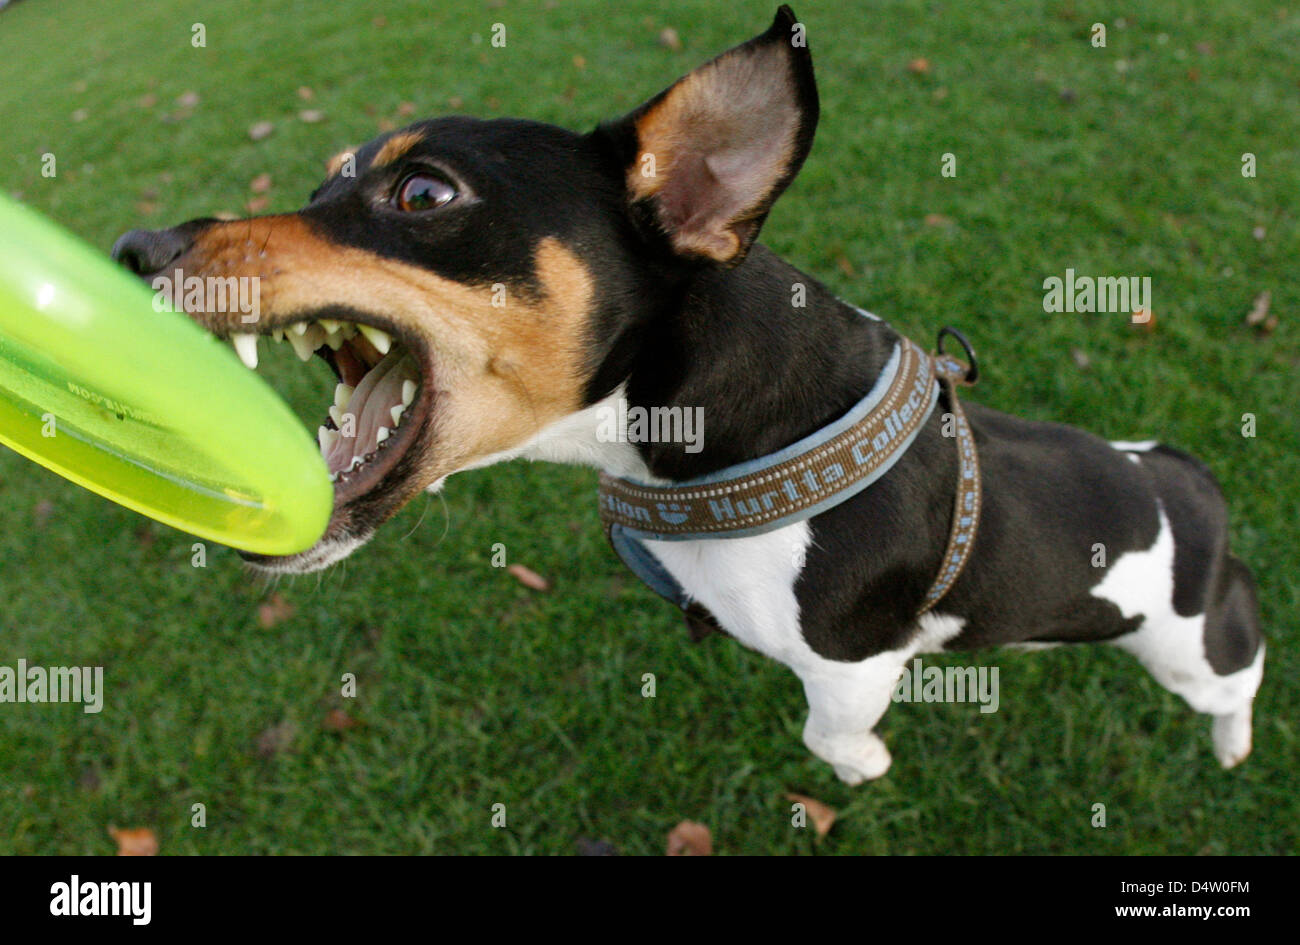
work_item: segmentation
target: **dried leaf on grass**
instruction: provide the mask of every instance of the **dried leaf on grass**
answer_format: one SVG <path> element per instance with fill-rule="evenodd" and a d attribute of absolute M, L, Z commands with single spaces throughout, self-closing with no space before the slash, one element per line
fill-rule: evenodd
<path fill-rule="evenodd" d="M 795 803 L 802 804 L 806 813 L 813 826 L 818 838 L 824 837 L 829 832 L 837 817 L 837 812 L 826 804 L 808 796 L 795 793 L 787 793 L 785 797 Z"/>
<path fill-rule="evenodd" d="M 712 841 L 710 829 L 701 823 L 690 821 L 682 821 L 669 833 L 667 839 L 666 854 L 670 856 L 706 856 L 712 854 Z"/>
<path fill-rule="evenodd" d="M 137 828 L 119 829 L 113 826 L 108 826 L 108 832 L 118 846 L 117 856 L 153 856 L 158 854 L 159 846 L 156 836 L 150 828 Z"/>
<path fill-rule="evenodd" d="M 551 586 L 549 581 L 531 569 L 521 564 L 511 564 L 506 569 L 515 579 L 528 588 L 541 592 L 547 592 Z"/>

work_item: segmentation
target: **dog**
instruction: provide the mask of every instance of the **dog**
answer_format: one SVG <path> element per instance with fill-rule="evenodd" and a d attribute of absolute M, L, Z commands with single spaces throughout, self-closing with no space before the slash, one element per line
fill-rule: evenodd
<path fill-rule="evenodd" d="M 189 311 L 255 368 L 259 339 L 288 340 L 303 360 L 322 356 L 340 380 L 317 436 L 335 482 L 334 511 L 324 537 L 300 555 L 245 558 L 266 572 L 299 573 L 325 568 L 356 550 L 403 504 L 456 473 L 519 457 L 597 467 L 602 473 L 615 547 L 636 571 L 681 605 L 695 628 L 714 627 L 791 668 L 803 682 L 809 706 L 803 741 L 850 785 L 882 776 L 892 757 L 874 730 L 915 653 L 1108 641 L 1135 655 L 1160 684 L 1212 719 L 1213 750 L 1226 768 L 1246 758 L 1264 654 L 1252 574 L 1229 550 L 1225 501 L 1210 471 L 1192 457 L 1153 442 L 1109 443 L 1073 427 L 1024 420 L 955 398 L 960 371 L 947 372 L 883 321 L 847 303 L 755 241 L 767 214 L 808 157 L 820 112 L 805 27 L 782 5 L 769 29 L 696 69 L 624 117 L 582 134 L 527 120 L 444 117 L 393 131 L 331 161 L 326 178 L 301 211 L 228 222 L 202 218 L 162 231 L 129 231 L 114 246 L 113 256 L 147 280 L 162 275 L 259 278 L 261 312 L 255 325 L 229 312 Z M 901 372 L 911 378 L 891 422 L 908 434 L 866 486 L 736 534 L 667 534 L 668 521 L 686 519 L 691 502 L 651 502 L 655 524 L 618 496 L 691 497 L 703 508 L 724 508 L 705 484 L 829 431 Z M 603 419 L 615 408 L 700 410 L 708 432 L 693 451 L 678 443 L 599 435 Z M 891 438 L 886 418 L 873 443 Z M 786 501 L 770 489 L 762 503 Z"/>

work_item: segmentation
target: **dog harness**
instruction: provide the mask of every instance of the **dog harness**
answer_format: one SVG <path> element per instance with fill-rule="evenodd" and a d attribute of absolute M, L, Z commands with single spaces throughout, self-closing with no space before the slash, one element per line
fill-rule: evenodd
<path fill-rule="evenodd" d="M 946 327 L 940 330 L 933 356 L 908 339 L 900 337 L 882 373 L 866 396 L 839 419 L 780 451 L 697 478 L 662 486 L 600 474 L 599 509 L 611 546 L 628 567 L 652 589 L 684 610 L 695 634 L 699 620 L 717 627 L 708 612 L 693 600 L 643 543 L 647 541 L 722 540 L 760 534 L 815 516 L 848 500 L 885 475 L 909 448 L 932 413 L 945 386 L 952 420 L 943 432 L 956 440 L 959 472 L 949 538 L 939 570 L 916 615 L 929 611 L 952 587 L 967 562 L 979 521 L 981 498 L 979 462 L 973 436 L 955 391 L 956 385 L 973 386 L 979 375 L 973 348 L 958 331 Z M 945 337 L 953 337 L 964 349 L 968 365 L 943 351 Z"/>

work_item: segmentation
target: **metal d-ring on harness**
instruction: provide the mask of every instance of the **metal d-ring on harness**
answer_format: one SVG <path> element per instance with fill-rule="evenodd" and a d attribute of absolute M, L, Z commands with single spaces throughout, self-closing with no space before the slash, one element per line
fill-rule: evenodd
<path fill-rule="evenodd" d="M 886 474 L 916 439 L 937 404 L 941 387 L 946 387 L 958 452 L 958 480 L 948 543 L 938 572 L 916 615 L 925 614 L 948 593 L 967 563 L 978 526 L 981 501 L 979 464 L 974 438 L 956 394 L 956 386 L 973 386 L 979 375 L 974 351 L 962 333 L 946 326 L 940 330 L 933 356 L 901 336 L 873 389 L 841 418 L 781 451 L 688 481 L 663 486 L 600 474 L 600 513 L 612 546 L 629 568 L 654 590 L 690 613 L 699 608 L 642 542 L 734 538 L 764 533 L 811 517 L 844 502 Z M 944 341 L 950 337 L 963 347 L 967 364 L 944 351 Z"/>

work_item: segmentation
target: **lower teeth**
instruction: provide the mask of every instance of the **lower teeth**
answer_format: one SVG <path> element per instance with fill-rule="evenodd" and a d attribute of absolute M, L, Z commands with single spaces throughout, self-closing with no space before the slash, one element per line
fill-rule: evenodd
<path fill-rule="evenodd" d="M 352 474 L 388 445 L 417 395 L 419 372 L 409 351 L 404 350 L 399 339 L 371 326 L 325 319 L 315 322 L 296 322 L 269 332 L 272 341 L 288 341 L 301 361 L 310 360 L 323 345 L 335 353 L 335 370 L 356 383 L 355 387 L 343 382 L 335 387 L 334 402 L 328 409 L 329 421 L 318 428 L 318 445 L 335 482 Z M 257 335 L 235 333 L 230 338 L 241 360 L 252 370 L 258 365 Z"/>
<path fill-rule="evenodd" d="M 396 347 L 360 379 L 354 388 L 342 382 L 336 386 L 333 403 L 328 410 L 333 428 L 323 425 L 318 432 L 319 445 L 336 482 L 352 473 L 375 457 L 392 439 L 418 393 L 417 372 L 411 355 Z M 388 405 L 386 411 L 380 404 Z"/>

